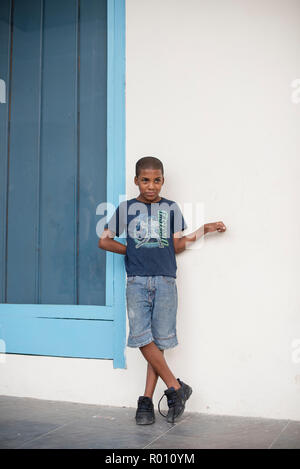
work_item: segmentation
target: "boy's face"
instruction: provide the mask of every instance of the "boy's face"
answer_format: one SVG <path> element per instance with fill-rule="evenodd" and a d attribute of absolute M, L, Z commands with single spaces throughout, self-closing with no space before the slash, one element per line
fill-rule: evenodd
<path fill-rule="evenodd" d="M 164 182 L 164 178 L 162 174 L 161 170 L 145 169 L 140 171 L 138 178 L 135 175 L 134 181 L 136 185 L 138 185 L 140 192 L 140 198 L 148 202 L 156 202 L 159 198 L 159 194 L 161 189 Z"/>

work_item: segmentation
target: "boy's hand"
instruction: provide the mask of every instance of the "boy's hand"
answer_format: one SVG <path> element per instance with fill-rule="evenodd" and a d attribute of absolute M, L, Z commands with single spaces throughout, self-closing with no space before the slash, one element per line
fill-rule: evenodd
<path fill-rule="evenodd" d="M 220 222 L 209 223 L 204 225 L 204 227 L 205 233 L 210 232 L 218 231 L 219 232 L 224 232 L 226 229 L 226 227 L 222 221 L 218 221 Z"/>

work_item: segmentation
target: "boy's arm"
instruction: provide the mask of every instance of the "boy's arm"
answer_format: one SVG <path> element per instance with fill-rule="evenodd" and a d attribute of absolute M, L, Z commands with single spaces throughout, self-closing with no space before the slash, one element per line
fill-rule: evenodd
<path fill-rule="evenodd" d="M 173 234 L 174 249 L 176 254 L 183 252 L 186 248 L 186 244 L 189 242 L 194 242 L 196 241 L 207 233 L 216 231 L 223 232 L 227 229 L 224 224 L 221 220 L 220 222 L 209 223 L 203 225 L 191 234 L 184 236 L 182 235 L 182 231 L 177 232 Z"/>
<path fill-rule="evenodd" d="M 98 243 L 98 247 L 104 250 L 113 252 L 125 255 L 126 254 L 127 246 L 113 239 L 114 238 L 116 234 L 112 231 L 106 228 L 99 239 Z"/>

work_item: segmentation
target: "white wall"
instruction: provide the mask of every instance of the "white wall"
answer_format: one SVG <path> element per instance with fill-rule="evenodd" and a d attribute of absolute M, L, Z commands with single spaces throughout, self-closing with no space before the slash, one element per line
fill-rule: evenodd
<path fill-rule="evenodd" d="M 299 221 L 297 204 L 299 197 L 300 104 L 293 103 L 291 83 L 300 76 L 300 0 L 150 0 L 127 0 L 127 78 L 126 83 L 127 127 L 127 198 L 138 195 L 133 181 L 135 161 L 142 156 L 155 155 L 164 162 L 166 181 L 161 194 L 180 203 L 203 202 L 206 222 L 222 220 L 227 227 L 226 233 L 208 234 L 198 246 L 177 256 L 179 305 L 178 314 L 178 346 L 164 354 L 175 375 L 191 385 L 194 391 L 186 410 L 206 413 L 279 418 L 300 419 L 300 326 L 298 282 L 300 271 Z M 139 350 L 127 348 L 127 370 L 114 370 L 111 361 L 8 355 L 0 366 L 0 394 L 135 407 L 138 396 L 144 392 L 146 363 Z M 155 406 L 166 387 L 160 379 L 154 396 Z"/>

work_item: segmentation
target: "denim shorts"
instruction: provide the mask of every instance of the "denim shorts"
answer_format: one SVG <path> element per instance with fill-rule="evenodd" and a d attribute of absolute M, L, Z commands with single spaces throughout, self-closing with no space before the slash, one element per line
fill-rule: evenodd
<path fill-rule="evenodd" d="M 176 330 L 176 321 L 178 301 L 176 279 L 170 276 L 134 276 L 127 276 L 126 291 L 127 311 L 129 323 L 129 334 L 127 344 L 130 347 L 141 347 L 148 344 L 153 341 L 159 349 L 163 350 L 174 347 L 178 344 Z"/>

